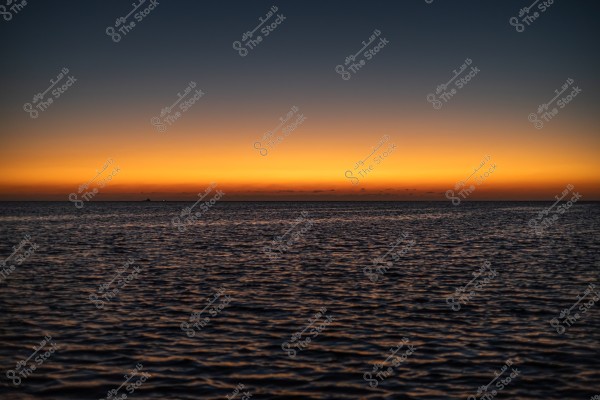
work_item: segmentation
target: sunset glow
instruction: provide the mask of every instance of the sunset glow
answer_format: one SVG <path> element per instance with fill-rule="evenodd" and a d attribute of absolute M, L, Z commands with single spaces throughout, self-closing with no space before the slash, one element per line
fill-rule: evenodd
<path fill-rule="evenodd" d="M 241 57 L 230 48 L 235 36 L 214 38 L 214 55 L 205 59 L 188 53 L 185 46 L 172 49 L 173 65 L 150 62 L 152 51 L 139 46 L 151 32 L 140 30 L 117 46 L 103 36 L 93 40 L 96 54 L 110 53 L 115 61 L 135 52 L 126 65 L 105 60 L 99 63 L 58 45 L 70 31 L 79 32 L 78 22 L 67 33 L 58 33 L 49 49 L 27 37 L 13 62 L 27 67 L 9 72 L 8 93 L 2 100 L 3 131 L 0 152 L 0 199 L 63 200 L 80 185 L 90 180 L 110 157 L 121 170 L 94 200 L 192 199 L 212 181 L 228 193 L 226 200 L 332 199 L 446 200 L 444 192 L 470 175 L 487 155 L 497 168 L 469 199 L 549 200 L 568 183 L 577 186 L 587 200 L 600 200 L 600 144 L 597 116 L 593 111 L 593 65 L 582 58 L 576 69 L 557 63 L 555 51 L 541 49 L 513 74 L 511 66 L 500 68 L 494 52 L 502 50 L 521 55 L 528 47 L 528 42 L 505 32 L 489 33 L 491 41 L 498 37 L 494 50 L 480 48 L 468 29 L 453 27 L 459 45 L 450 45 L 444 38 L 423 36 L 417 44 L 409 44 L 388 18 L 378 19 L 380 35 L 390 41 L 352 80 L 343 80 L 334 68 L 374 29 L 368 24 L 342 36 L 322 26 L 309 34 L 323 46 L 315 48 L 293 34 L 296 24 L 311 24 L 309 15 L 298 20 L 285 22 L 269 40 L 271 49 L 262 56 Z M 65 66 L 77 80 L 49 109 L 32 119 L 22 106 Z M 527 118 L 571 76 L 582 92 L 540 131 Z M 434 109 L 426 96 L 450 78 L 466 57 L 481 71 L 441 109 Z M 164 132 L 158 132 L 150 122 L 164 107 L 174 103 L 191 81 L 204 94 Z M 253 146 L 294 107 L 305 120 L 264 156 Z M 368 154 L 385 134 L 396 148 L 357 184 L 344 174 Z M 174 30 L 173 35 L 195 33 L 205 39 L 210 26 L 173 29 L 165 19 L 157 21 L 157 28 Z M 277 57 L 284 48 L 315 49 L 335 48 L 317 59 L 298 51 L 281 60 Z M 34 62 L 38 53 L 53 52 L 62 64 Z M 565 46 L 563 57 L 583 57 L 576 49 Z M 242 14 L 234 16 L 242 28 L 247 22 Z M 14 26 L 17 35 L 25 27 Z"/>

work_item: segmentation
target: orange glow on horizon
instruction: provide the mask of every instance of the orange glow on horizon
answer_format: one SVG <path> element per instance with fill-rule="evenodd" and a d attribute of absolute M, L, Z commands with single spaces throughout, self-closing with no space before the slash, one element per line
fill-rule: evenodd
<path fill-rule="evenodd" d="M 485 117 L 442 119 L 414 116 L 398 127 L 398 122 L 389 117 L 378 121 L 376 130 L 365 125 L 338 124 L 330 118 L 317 115 L 312 119 L 307 111 L 308 119 L 265 156 L 259 155 L 252 145 L 272 123 L 262 120 L 229 121 L 225 126 L 189 118 L 165 133 L 156 133 L 146 121 L 115 126 L 101 121 L 92 128 L 81 128 L 85 121 L 45 121 L 43 132 L 36 133 L 35 138 L 17 133 L 7 138 L 2 150 L 0 189 L 0 199 L 35 199 L 39 195 L 62 194 L 76 191 L 78 186 L 90 180 L 110 157 L 121 170 L 101 192 L 103 196 L 118 199 L 120 194 L 161 193 L 170 198 L 178 194 L 190 195 L 202 191 L 211 181 L 235 196 L 228 198 L 244 198 L 256 192 L 272 195 L 275 201 L 286 190 L 316 195 L 328 190 L 335 194 L 360 197 L 365 194 L 397 193 L 396 198 L 402 199 L 401 191 L 416 189 L 423 199 L 444 199 L 443 192 L 454 187 L 456 182 L 466 179 L 488 154 L 492 159 L 480 170 L 485 172 L 487 165 L 496 164 L 496 169 L 473 194 L 472 199 L 550 199 L 570 182 L 584 194 L 584 200 L 600 200 L 599 160 L 596 155 L 600 139 L 586 136 L 587 127 L 581 126 L 567 135 L 561 130 L 566 124 L 557 123 L 540 133 L 519 121 L 506 121 L 503 126 L 489 127 Z M 357 161 L 366 157 L 385 133 L 391 138 L 381 149 L 395 143 L 396 149 L 355 186 L 344 175 Z"/>

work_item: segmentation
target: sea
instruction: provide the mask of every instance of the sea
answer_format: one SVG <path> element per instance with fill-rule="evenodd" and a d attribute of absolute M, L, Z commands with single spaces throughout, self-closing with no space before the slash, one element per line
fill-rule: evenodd
<path fill-rule="evenodd" d="M 71 202 L 0 202 L 0 399 L 8 399 L 380 399 L 589 399 L 600 394 L 600 203 L 578 202 L 560 210 L 550 202 L 431 202 L 224 202 L 152 202 L 85 202 L 80 209 Z"/>

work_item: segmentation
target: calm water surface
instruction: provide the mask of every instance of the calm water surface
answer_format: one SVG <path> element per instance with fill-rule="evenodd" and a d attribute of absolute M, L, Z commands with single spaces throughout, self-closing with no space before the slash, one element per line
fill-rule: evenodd
<path fill-rule="evenodd" d="M 600 204 L 578 202 L 541 236 L 536 236 L 527 221 L 552 203 L 469 203 L 454 207 L 448 203 L 218 203 L 182 232 L 171 223 L 189 203 L 86 203 L 82 210 L 69 203 L 0 203 L 0 259 L 6 260 L 27 234 L 31 239 L 6 263 L 17 268 L 0 282 L 0 399 L 102 399 L 113 388 L 133 399 L 227 399 L 241 383 L 254 399 L 453 399 L 482 398 L 476 391 L 494 379 L 508 359 L 513 365 L 486 390 L 488 394 L 515 369 L 516 376 L 495 397 L 502 399 L 587 399 L 600 393 L 600 305 L 592 303 L 587 311 L 561 335 L 549 322 L 575 303 L 591 282 L 600 288 Z M 27 359 L 46 334 L 53 339 L 35 356 L 50 355 L 18 387 L 5 374 Z M 460 286 L 476 287 L 470 301 L 455 312 L 445 300 Z M 387 270 L 374 283 L 363 272 L 375 259 L 386 255 Z M 89 300 L 104 283 L 120 290 L 102 304 Z M 292 334 L 305 330 L 300 340 L 311 339 L 292 359 L 283 348 L 293 347 Z M 263 251 L 279 235 L 291 242 L 283 254 Z M 483 278 L 472 275 L 488 260 L 496 274 L 483 285 L 476 284 Z M 392 372 L 381 379 L 372 371 L 376 362 Z M 131 394 L 128 387 L 145 373 L 150 377 Z M 204 310 L 201 325 L 194 329 L 189 317 Z M 124 376 L 138 365 L 143 368 L 128 383 Z M 309 320 L 324 307 L 326 311 L 309 327 Z M 33 242 L 38 248 L 23 260 L 23 255 Z M 595 297 L 592 291 L 573 311 Z M 134 263 L 118 277 L 128 259 Z M 123 276 L 131 277 L 127 284 L 119 283 Z M 55 353 L 45 353 L 54 342 Z"/>

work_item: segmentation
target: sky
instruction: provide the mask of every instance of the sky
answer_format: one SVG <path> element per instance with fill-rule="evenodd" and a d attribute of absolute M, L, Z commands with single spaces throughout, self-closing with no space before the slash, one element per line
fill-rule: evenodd
<path fill-rule="evenodd" d="M 73 193 L 80 197 L 95 188 L 94 200 L 193 200 L 214 182 L 228 200 L 449 200 L 448 192 L 471 186 L 467 200 L 552 200 L 570 184 L 587 200 L 600 200 L 600 146 L 598 105 L 600 58 L 597 46 L 599 2 L 555 0 L 544 12 L 535 4 L 539 17 L 527 23 L 510 20 L 533 1 L 420 0 L 396 1 L 233 1 L 208 2 L 185 1 L 131 2 L 104 1 L 29 2 L 8 21 L 0 19 L 2 40 L 0 116 L 0 200 L 66 200 Z M 559 111 L 539 129 L 527 118 L 545 103 Z M 263 38 L 252 48 L 234 45 L 262 22 L 267 19 L 252 35 Z M 43 99 L 53 101 L 45 110 L 35 109 L 34 97 L 54 83 Z M 127 15 L 139 5 L 125 21 L 136 25 L 117 36 L 116 20 Z M 352 54 L 361 66 L 344 79 L 337 66 L 347 72 Z M 436 89 L 456 76 L 444 91 L 456 90 L 451 98 L 442 99 Z M 160 112 L 181 98 L 166 121 Z M 436 95 L 438 110 L 427 95 Z"/>

